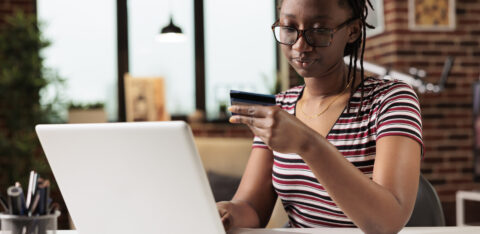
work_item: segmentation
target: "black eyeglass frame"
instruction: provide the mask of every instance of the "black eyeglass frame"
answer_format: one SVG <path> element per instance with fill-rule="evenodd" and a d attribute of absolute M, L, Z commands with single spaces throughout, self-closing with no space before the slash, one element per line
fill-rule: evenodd
<path fill-rule="evenodd" d="M 301 34 L 303 36 L 308 45 L 312 46 L 313 47 L 326 47 L 330 46 L 333 39 L 334 34 L 341 29 L 359 18 L 355 17 L 352 17 L 339 25 L 332 29 L 328 28 L 313 28 L 301 30 L 294 27 L 287 26 L 283 26 L 279 25 L 279 21 L 278 20 L 271 26 L 273 34 L 275 39 L 279 44 L 288 45 L 290 46 L 296 44 L 299 39 Z M 330 39 L 328 43 L 328 45 L 314 45 L 305 34 L 305 33 L 310 31 L 314 31 L 315 30 L 322 30 L 330 33 Z M 282 28 L 286 28 L 296 30 L 297 34 L 296 39 L 291 43 L 283 43 L 279 41 L 275 33 L 275 28 L 278 28 L 276 27 Z"/>

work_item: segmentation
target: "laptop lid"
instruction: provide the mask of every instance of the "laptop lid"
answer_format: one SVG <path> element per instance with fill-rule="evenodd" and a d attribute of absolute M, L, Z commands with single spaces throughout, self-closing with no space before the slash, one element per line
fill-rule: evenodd
<path fill-rule="evenodd" d="M 103 234 L 160 233 L 225 233 L 222 225 L 206 175 L 196 149 L 190 128 L 185 122 L 165 122 L 85 124 L 37 125 L 36 131 L 75 225 L 80 234 L 99 233 Z"/>

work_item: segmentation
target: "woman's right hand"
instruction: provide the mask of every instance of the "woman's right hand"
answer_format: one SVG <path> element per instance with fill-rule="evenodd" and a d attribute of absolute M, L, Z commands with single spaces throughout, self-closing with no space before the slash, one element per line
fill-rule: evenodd
<path fill-rule="evenodd" d="M 223 201 L 216 203 L 219 214 L 221 218 L 221 220 L 225 230 L 226 231 L 230 230 L 233 226 L 233 218 L 232 213 L 234 204 L 232 202 L 228 201 Z"/>

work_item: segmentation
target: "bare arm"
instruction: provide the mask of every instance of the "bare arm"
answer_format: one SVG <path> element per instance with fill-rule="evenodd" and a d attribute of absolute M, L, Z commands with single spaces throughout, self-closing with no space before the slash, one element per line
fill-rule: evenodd
<path fill-rule="evenodd" d="M 237 227 L 250 228 L 264 227 L 268 222 L 275 204 L 277 196 L 273 188 L 272 181 L 273 156 L 271 150 L 260 148 L 253 148 L 238 190 L 231 201 L 219 202 L 217 205 L 226 230 Z"/>
<path fill-rule="evenodd" d="M 410 138 L 399 136 L 390 136 L 380 139 L 377 143 L 377 149 L 373 175 L 373 180 L 371 180 L 344 158 L 338 150 L 321 136 L 311 140 L 318 142 L 301 154 L 304 160 L 311 168 L 316 177 L 337 204 L 352 221 L 360 228 L 367 233 L 395 233 L 401 230 L 411 215 L 416 197 L 420 166 L 420 145 Z M 321 159 L 317 155 L 322 155 Z"/>

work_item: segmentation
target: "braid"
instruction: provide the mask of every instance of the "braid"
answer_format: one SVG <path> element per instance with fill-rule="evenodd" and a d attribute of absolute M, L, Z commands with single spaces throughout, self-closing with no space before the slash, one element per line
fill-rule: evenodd
<path fill-rule="evenodd" d="M 360 55 L 360 87 L 361 95 L 359 108 L 357 111 L 356 117 L 358 118 L 361 112 L 361 107 L 363 106 L 364 96 L 364 82 L 365 78 L 363 60 L 364 62 L 364 57 L 366 37 L 366 28 L 375 28 L 366 22 L 368 14 L 368 6 L 373 9 L 373 5 L 371 4 L 370 0 L 348 0 L 348 3 L 352 9 L 353 17 L 360 19 L 362 25 L 361 36 L 357 40 L 352 43 L 348 43 L 344 51 L 344 56 L 350 55 L 350 60 L 348 76 L 349 78 L 353 69 L 353 73 L 352 82 L 355 83 L 357 76 L 356 69 L 357 71 L 357 65 L 359 50 L 361 50 Z M 352 85 L 350 90 L 352 97 L 355 91 L 355 87 L 356 86 Z M 348 103 L 347 107 L 348 113 L 350 110 L 350 103 Z"/>

